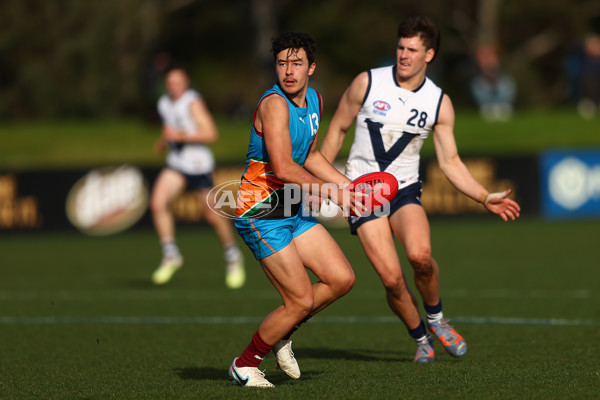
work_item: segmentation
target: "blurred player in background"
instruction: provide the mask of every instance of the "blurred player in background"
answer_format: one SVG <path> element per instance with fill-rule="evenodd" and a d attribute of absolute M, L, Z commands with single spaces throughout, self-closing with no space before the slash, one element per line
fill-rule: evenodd
<path fill-rule="evenodd" d="M 349 221 L 352 233 L 357 234 L 368 257 L 383 282 L 390 308 L 404 323 L 417 344 L 416 362 L 432 362 L 435 358 L 433 343 L 418 310 L 417 300 L 407 286 L 396 249 L 394 236 L 399 240 L 414 271 L 414 279 L 426 311 L 428 328 L 439 338 L 447 352 L 458 359 L 467 353 L 467 344 L 460 334 L 443 318 L 438 265 L 432 257 L 429 222 L 420 200 L 422 186 L 418 176 L 421 147 L 431 131 L 440 169 L 457 189 L 506 221 L 519 216 L 520 208 L 517 203 L 507 198 L 511 191 L 490 194 L 471 174 L 458 155 L 454 135 L 454 110 L 450 99 L 426 75 L 427 66 L 434 60 L 439 48 L 439 31 L 435 24 L 425 16 L 405 20 L 399 26 L 395 65 L 371 70 L 358 75 L 343 95 L 322 144 L 321 152 L 331 163 L 337 157 L 348 129 L 356 121 L 354 140 L 346 166 L 346 174 L 351 180 L 368 172 L 381 171 L 391 172 L 398 179 L 400 191 L 392 202 L 389 216 L 378 218 L 379 214 L 366 217 L 350 217 Z"/>
<path fill-rule="evenodd" d="M 328 198 L 336 204 L 360 211 L 365 209 L 355 203 L 354 195 L 337 184 L 350 182 L 332 166 L 317 149 L 317 133 L 321 117 L 321 96 L 307 84 L 315 69 L 315 42 L 305 33 L 288 33 L 273 39 L 272 49 L 278 82 L 262 96 L 254 114 L 246 166 L 238 195 L 235 224 L 239 233 L 249 247 L 283 300 L 283 304 L 271 312 L 263 321 L 242 354 L 234 359 L 229 370 L 230 377 L 239 385 L 253 387 L 273 387 L 258 367 L 266 355 L 272 350 L 275 355 L 277 366 L 294 379 L 300 378 L 300 370 L 292 352 L 290 336 L 304 322 L 350 290 L 356 280 L 350 264 L 328 231 L 302 208 L 301 199 L 286 198 L 282 191 L 291 184 L 295 187 L 310 185 L 310 194 Z M 306 270 L 311 270 L 318 279 L 313 285 Z"/>
<path fill-rule="evenodd" d="M 236 245 L 232 222 L 212 211 L 212 201 L 208 194 L 213 186 L 214 157 L 207 145 L 216 141 L 218 137 L 218 130 L 204 100 L 198 93 L 190 88 L 190 80 L 185 70 L 178 67 L 170 70 L 166 76 L 166 84 L 167 94 L 161 96 L 158 102 L 158 110 L 163 122 L 162 134 L 156 145 L 156 151 L 161 152 L 168 148 L 166 166 L 160 173 L 154 185 L 151 197 L 151 208 L 154 222 L 162 247 L 162 262 L 152 275 L 152 281 L 156 284 L 166 284 L 184 262 L 175 240 L 175 226 L 174 217 L 170 207 L 174 199 L 187 189 L 196 191 L 203 206 L 205 220 L 213 227 L 223 247 L 226 269 L 226 285 L 233 289 L 242 287 L 245 282 L 245 273 L 242 253 Z"/>

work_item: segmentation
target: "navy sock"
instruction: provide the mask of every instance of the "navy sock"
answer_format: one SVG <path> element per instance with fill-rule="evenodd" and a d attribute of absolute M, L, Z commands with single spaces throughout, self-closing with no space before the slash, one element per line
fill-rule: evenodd
<path fill-rule="evenodd" d="M 408 330 L 410 336 L 417 341 L 421 339 L 426 336 L 427 332 L 423 320 L 421 320 L 420 323 L 417 328 Z"/>
<path fill-rule="evenodd" d="M 424 307 L 428 315 L 438 314 L 442 312 L 442 301 L 440 297 L 438 304 L 436 305 L 429 305 L 424 303 Z"/>

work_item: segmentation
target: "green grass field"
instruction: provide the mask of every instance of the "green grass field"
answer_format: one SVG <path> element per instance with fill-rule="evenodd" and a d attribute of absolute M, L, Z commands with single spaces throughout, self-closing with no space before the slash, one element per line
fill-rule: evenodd
<path fill-rule="evenodd" d="M 294 336 L 294 350 L 304 375 L 296 382 L 274 368 L 274 358 L 270 354 L 261 365 L 276 388 L 263 390 L 235 387 L 227 378 L 227 367 L 246 345 L 262 318 L 281 301 L 247 252 L 248 283 L 236 292 L 225 289 L 221 256 L 216 237 L 206 228 L 187 227 L 179 231 L 179 242 L 187 263 L 166 287 L 154 287 L 148 279 L 160 256 L 155 234 L 148 230 L 135 230 L 108 237 L 88 237 L 75 233 L 2 235 L 0 242 L 2 273 L 0 289 L 0 398 L 7 399 L 363 399 L 431 398 L 450 399 L 501 399 L 596 398 L 600 392 L 600 277 L 597 221 L 545 222 L 531 217 L 507 224 L 491 217 L 432 220 L 434 255 L 440 264 L 445 313 L 469 342 L 469 354 L 458 362 L 437 347 L 437 361 L 429 366 L 412 364 L 415 346 L 403 326 L 388 309 L 380 282 L 368 263 L 358 243 L 345 229 L 330 230 L 352 263 L 358 279 L 353 291 L 302 327 Z"/>
<path fill-rule="evenodd" d="M 134 230 L 108 237 L 89 237 L 73 232 L 0 234 L 0 399 L 307 399 L 391 399 L 402 398 L 501 399 L 596 398 L 600 392 L 600 287 L 598 221 L 545 222 L 532 216 L 507 224 L 491 216 L 484 218 L 432 219 L 434 254 L 440 265 L 445 314 L 469 342 L 469 354 L 461 361 L 454 360 L 437 346 L 437 361 L 429 366 L 412 364 L 415 346 L 401 323 L 391 313 L 384 298 L 382 286 L 365 257 L 356 238 L 343 229 L 330 230 L 356 269 L 357 282 L 352 291 L 294 334 L 294 349 L 304 375 L 296 382 L 275 369 L 272 354 L 261 364 L 276 389 L 260 390 L 235 387 L 227 378 L 228 365 L 244 348 L 263 317 L 281 302 L 248 251 L 248 283 L 238 292 L 225 289 L 221 255 L 216 237 L 205 226 L 181 228 L 178 238 L 187 266 L 165 287 L 153 287 L 149 278 L 160 257 L 156 235 L 150 230 Z M 131 121 L 68 121 L 6 122 L 0 125 L 0 170 L 90 167 L 122 163 L 158 167 L 164 160 L 151 149 L 160 129 Z M 486 123 L 474 112 L 457 113 L 456 136 L 461 156 L 534 155 L 549 147 L 599 147 L 598 118 L 584 121 L 572 110 L 520 112 L 508 123 Z M 222 139 L 212 147 L 218 163 L 243 163 L 250 122 L 217 119 Z M 434 154 L 430 140 L 422 150 L 425 157 Z M 347 154 L 351 143 L 347 140 L 341 154 Z M 329 121 L 324 117 L 321 133 Z"/>

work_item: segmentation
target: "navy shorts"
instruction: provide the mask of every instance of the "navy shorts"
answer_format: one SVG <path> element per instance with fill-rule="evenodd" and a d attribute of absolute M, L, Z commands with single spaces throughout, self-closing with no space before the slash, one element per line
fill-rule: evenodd
<path fill-rule="evenodd" d="M 421 204 L 422 181 L 420 181 L 400 189 L 389 205 L 384 207 L 376 212 L 374 212 L 367 216 L 362 217 L 350 216 L 348 220 L 350 227 L 351 233 L 355 235 L 357 228 L 366 222 L 373 220 L 380 217 L 388 217 L 405 205 L 412 204 L 422 205 Z"/>
<path fill-rule="evenodd" d="M 189 190 L 213 189 L 213 176 L 212 172 L 204 174 L 188 174 L 186 173 L 171 167 L 167 167 L 183 175 L 186 180 L 187 184 L 186 188 Z"/>

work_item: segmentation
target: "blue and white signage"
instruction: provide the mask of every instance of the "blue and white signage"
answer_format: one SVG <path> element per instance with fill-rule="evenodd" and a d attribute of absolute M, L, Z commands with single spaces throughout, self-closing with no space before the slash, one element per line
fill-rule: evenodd
<path fill-rule="evenodd" d="M 592 150 L 569 151 L 565 150 L 547 152 L 541 155 L 540 161 L 542 210 L 545 216 L 553 218 L 584 217 L 600 217 L 600 149 Z"/>

